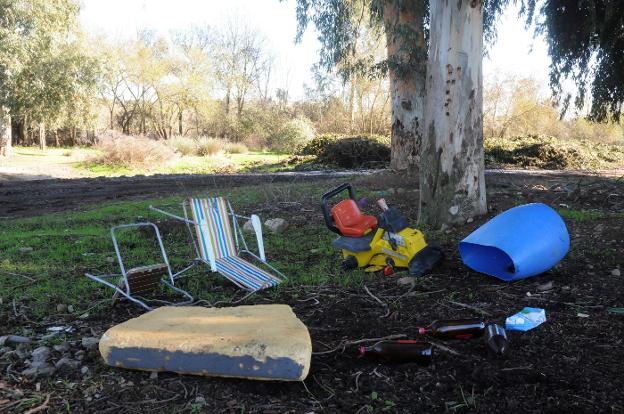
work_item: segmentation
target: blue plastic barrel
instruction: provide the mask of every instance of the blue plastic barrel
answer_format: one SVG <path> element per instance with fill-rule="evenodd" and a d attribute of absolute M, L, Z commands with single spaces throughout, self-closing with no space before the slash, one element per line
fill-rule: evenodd
<path fill-rule="evenodd" d="M 464 263 L 475 271 L 496 277 L 506 281 L 512 281 L 540 274 L 555 266 L 568 252 L 570 244 L 569 234 L 564 222 L 558 213 L 547 205 L 540 203 L 533 203 L 515 207 L 500 214 L 477 229 L 460 242 L 459 247 L 460 254 Z"/>

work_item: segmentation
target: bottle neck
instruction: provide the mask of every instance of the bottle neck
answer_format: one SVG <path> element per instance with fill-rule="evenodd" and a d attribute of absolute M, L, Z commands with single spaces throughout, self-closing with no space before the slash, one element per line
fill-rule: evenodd
<path fill-rule="evenodd" d="M 359 346 L 359 355 L 360 357 L 364 356 L 367 352 L 371 351 L 372 347 Z"/>

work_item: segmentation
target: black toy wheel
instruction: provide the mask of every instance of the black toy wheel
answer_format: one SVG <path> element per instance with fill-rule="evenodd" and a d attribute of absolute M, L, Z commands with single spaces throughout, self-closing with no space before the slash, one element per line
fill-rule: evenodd
<path fill-rule="evenodd" d="M 342 261 L 341 266 L 343 270 L 352 270 L 358 267 L 358 263 L 356 258 L 353 256 L 348 256 Z"/>

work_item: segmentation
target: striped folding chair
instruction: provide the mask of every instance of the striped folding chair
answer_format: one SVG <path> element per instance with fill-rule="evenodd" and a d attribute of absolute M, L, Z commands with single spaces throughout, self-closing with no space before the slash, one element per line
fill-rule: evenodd
<path fill-rule="evenodd" d="M 191 234 L 197 256 L 195 262 L 208 264 L 213 272 L 217 272 L 241 288 L 250 291 L 257 291 L 277 285 L 288 278 L 268 263 L 265 255 L 260 218 L 256 215 L 246 217 L 235 214 L 229 202 L 222 196 L 208 199 L 190 198 L 182 204 L 184 217 L 178 216 L 167 211 L 150 206 L 150 209 L 185 222 Z M 251 220 L 256 236 L 259 251 L 257 255 L 250 251 L 242 231 L 238 223 L 238 218 Z M 268 268 L 271 272 L 265 270 L 240 256 L 245 256 L 260 262 L 260 264 Z M 179 278 L 182 273 L 190 269 L 192 265 L 173 275 Z"/>

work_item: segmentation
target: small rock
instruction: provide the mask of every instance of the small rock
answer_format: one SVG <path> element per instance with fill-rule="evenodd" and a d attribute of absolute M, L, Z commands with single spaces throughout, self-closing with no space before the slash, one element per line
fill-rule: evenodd
<path fill-rule="evenodd" d="M 74 311 L 75 310 L 73 305 L 69 305 L 67 306 L 67 310 L 69 313 L 73 313 Z"/>
<path fill-rule="evenodd" d="M 109 263 L 113 263 L 117 260 L 113 257 L 106 257 L 105 261 L 106 260 Z"/>
<path fill-rule="evenodd" d="M 526 292 L 526 296 L 529 297 L 533 296 L 532 295 L 531 292 Z"/>
<path fill-rule="evenodd" d="M 195 400 L 195 404 L 202 405 L 206 405 L 206 400 L 203 396 L 199 395 L 198 395 Z"/>
<path fill-rule="evenodd" d="M 0 346 L 2 346 L 6 344 L 9 345 L 27 344 L 32 343 L 30 339 L 26 337 L 17 335 L 6 335 L 8 336 L 4 336 L 0 337 Z"/>
<path fill-rule="evenodd" d="M 56 308 L 57 312 L 62 313 L 63 313 L 67 312 L 68 308 L 69 307 L 65 304 L 57 304 Z"/>
<path fill-rule="evenodd" d="M 411 286 L 415 285 L 415 279 L 416 278 L 407 276 L 408 277 L 402 277 L 398 279 L 396 281 L 399 286 L 406 286 L 411 285 Z"/>
<path fill-rule="evenodd" d="M 83 337 L 81 343 L 83 348 L 87 349 L 88 350 L 92 350 L 96 348 L 98 346 L 99 342 L 99 338 L 91 337 Z"/>
<path fill-rule="evenodd" d="M 152 380 L 158 379 L 158 372 L 156 371 L 152 371 L 150 374 L 149 378 Z"/>
<path fill-rule="evenodd" d="M 18 344 L 14 352 L 14 353 L 18 358 L 23 360 L 29 357 L 30 353 L 29 346 L 30 345 L 25 343 L 21 343 L 19 344 Z"/>
<path fill-rule="evenodd" d="M 611 270 L 611 275 L 614 276 L 618 277 L 621 276 L 621 273 L 619 268 L 618 268 Z"/>
<path fill-rule="evenodd" d="M 82 375 L 86 375 L 89 374 L 89 370 L 88 366 L 83 366 L 80 371 Z"/>
<path fill-rule="evenodd" d="M 34 378 L 40 376 L 49 376 L 53 374 L 56 369 L 51 365 L 44 362 L 32 362 L 30 367 L 21 372 L 21 374 L 27 377 Z"/>
<path fill-rule="evenodd" d="M 41 346 L 37 348 L 32 352 L 32 356 L 33 362 L 46 362 L 49 357 L 51 352 L 49 348 L 45 346 Z"/>
<path fill-rule="evenodd" d="M 281 233 L 286 230 L 288 226 L 288 222 L 285 220 L 281 218 L 275 218 L 273 219 L 269 219 L 264 222 L 266 223 L 264 223 L 268 230 L 270 232 L 273 234 L 277 234 Z"/>
<path fill-rule="evenodd" d="M 536 290 L 542 292 L 547 291 L 553 289 L 554 283 L 551 281 L 549 281 L 536 287 Z"/>
<path fill-rule="evenodd" d="M 474 218 L 470 217 L 465 221 L 468 223 L 472 223 L 474 220 Z"/>
<path fill-rule="evenodd" d="M 53 349 L 58 352 L 65 353 L 63 352 L 68 352 L 70 349 L 70 347 L 69 343 L 65 342 L 64 343 L 56 345 L 53 346 Z"/>
<path fill-rule="evenodd" d="M 55 365 L 56 369 L 60 370 L 67 369 L 75 370 L 81 366 L 81 362 L 68 357 L 64 357 L 57 361 Z"/>
<path fill-rule="evenodd" d="M 19 247 L 19 252 L 22 253 L 29 253 L 33 251 L 34 249 L 31 247 L 21 247 L 20 249 Z"/>
<path fill-rule="evenodd" d="M 583 313 L 577 313 L 577 316 L 581 318 L 586 318 L 590 317 L 590 315 Z"/>
<path fill-rule="evenodd" d="M 253 227 L 251 220 L 247 220 L 244 224 L 243 227 L 243 231 L 247 233 L 254 233 L 255 231 Z"/>

